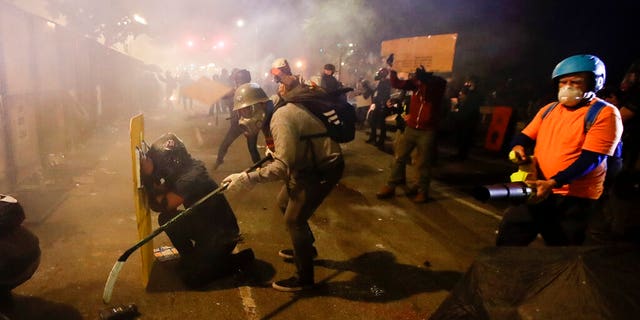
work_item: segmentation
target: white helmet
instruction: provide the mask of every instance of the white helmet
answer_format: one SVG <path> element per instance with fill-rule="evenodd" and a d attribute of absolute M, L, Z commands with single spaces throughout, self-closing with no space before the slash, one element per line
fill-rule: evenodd
<path fill-rule="evenodd" d="M 287 60 L 283 58 L 279 58 L 273 61 L 272 66 L 271 65 L 272 74 L 276 74 L 279 72 L 274 73 L 274 69 L 278 69 L 279 70 L 285 74 L 290 75 L 292 75 L 291 69 L 289 64 Z"/>

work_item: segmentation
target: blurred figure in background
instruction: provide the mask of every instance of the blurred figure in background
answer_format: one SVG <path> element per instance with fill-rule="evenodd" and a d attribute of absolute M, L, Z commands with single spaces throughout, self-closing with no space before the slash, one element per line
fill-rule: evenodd
<path fill-rule="evenodd" d="M 620 98 L 620 114 L 624 125 L 623 142 L 623 156 L 625 169 L 638 169 L 638 155 L 640 151 L 640 117 L 638 114 L 640 107 L 640 60 L 636 60 L 629 68 L 624 77 L 620 86 L 621 97 Z"/>
<path fill-rule="evenodd" d="M 389 70 L 386 68 L 379 69 L 374 78 L 378 83 L 373 96 L 373 100 L 374 108 L 370 116 L 370 135 L 367 141 L 365 142 L 376 145 L 379 149 L 384 149 L 384 144 L 386 140 L 386 130 L 385 119 L 387 115 L 387 101 L 389 100 L 391 93 L 391 82 L 389 78 Z"/>
<path fill-rule="evenodd" d="M 482 94 L 477 89 L 478 79 L 474 76 L 470 76 L 459 92 L 457 98 L 457 103 L 452 109 L 451 115 L 453 118 L 455 142 L 456 142 L 457 152 L 452 160 L 463 161 L 467 159 L 470 151 L 473 146 L 478 126 L 480 122 L 480 108 L 484 101 Z"/>
<path fill-rule="evenodd" d="M 170 71 L 166 71 L 164 77 L 160 79 L 165 83 L 165 94 L 164 99 L 165 105 L 169 110 L 173 109 L 173 101 L 172 99 L 175 91 L 178 85 L 178 82 L 176 78 L 172 75 Z"/>
<path fill-rule="evenodd" d="M 240 117 L 234 109 L 233 95 L 238 87 L 251 81 L 251 76 L 249 71 L 245 69 L 237 69 L 230 76 L 233 83 L 233 89 L 221 99 L 229 104 L 230 122 L 230 126 L 225 136 L 218 149 L 217 158 L 213 168 L 215 170 L 222 164 L 230 146 L 238 137 L 244 134 L 246 139 L 247 147 L 253 163 L 255 163 L 259 161 L 261 157 L 257 147 L 257 143 L 259 131 L 255 131 L 247 132 L 246 129 L 241 126 L 239 122 Z M 267 136 L 267 145 L 271 144 Z"/>
<path fill-rule="evenodd" d="M 364 129 L 366 122 L 367 113 L 372 103 L 372 97 L 374 90 L 371 86 L 368 80 L 361 78 L 356 87 L 356 101 L 355 103 L 357 119 L 357 124 L 359 129 Z"/>
<path fill-rule="evenodd" d="M 192 83 L 193 81 L 189 72 L 185 70 L 180 75 L 178 79 L 179 84 L 181 93 L 180 94 L 181 103 L 185 111 L 189 110 L 193 110 L 193 99 L 182 93 L 182 90 Z"/>
<path fill-rule="evenodd" d="M 614 105 L 619 108 L 620 107 L 621 99 L 620 101 L 621 96 L 621 92 L 618 88 L 613 86 L 605 85 L 605 87 L 597 92 L 597 97 L 598 97 Z"/>
<path fill-rule="evenodd" d="M 323 73 L 321 78 L 320 85 L 328 94 L 332 94 L 338 91 L 343 85 L 336 79 L 334 75 L 335 71 L 335 66 L 332 64 L 325 64 L 323 69 Z"/>

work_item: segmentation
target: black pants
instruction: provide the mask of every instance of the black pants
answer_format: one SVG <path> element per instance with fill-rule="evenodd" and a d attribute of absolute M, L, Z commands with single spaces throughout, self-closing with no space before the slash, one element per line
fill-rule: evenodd
<path fill-rule="evenodd" d="M 457 151 L 456 155 L 459 159 L 463 160 L 467 159 L 470 151 L 474 145 L 474 140 L 476 137 L 476 129 L 479 122 L 479 118 L 471 117 L 472 118 L 467 117 L 467 118 L 460 119 L 455 122 L 455 129 L 454 134 Z"/>
<path fill-rule="evenodd" d="M 582 245 L 585 239 L 588 223 L 596 208 L 596 200 L 567 196 L 551 195 L 539 204 L 524 204 L 507 209 L 500 224 L 496 241 L 496 246 L 528 246 L 540 234 L 543 238 L 546 245 L 555 246 Z"/>
<path fill-rule="evenodd" d="M 372 112 L 370 120 L 370 125 L 371 133 L 368 141 L 373 142 L 380 145 L 384 144 L 386 139 L 386 129 L 385 118 L 387 114 L 383 106 L 376 105 L 375 109 Z"/>
<path fill-rule="evenodd" d="M 283 213 L 286 226 L 292 241 L 294 252 L 294 258 L 297 269 L 298 276 L 301 281 L 307 283 L 313 283 L 314 276 L 313 263 L 313 244 L 315 239 L 308 223 L 309 219 L 341 178 L 344 170 L 344 162 L 341 157 L 337 162 L 320 174 L 314 173 L 300 173 L 295 175 L 287 185 L 283 186 L 278 196 L 278 203 Z"/>
<path fill-rule="evenodd" d="M 193 231 L 199 229 L 193 224 L 207 224 L 197 215 L 203 212 L 195 212 L 190 215 L 174 223 L 165 231 L 171 242 L 180 254 L 179 274 L 185 285 L 191 288 L 198 288 L 206 285 L 212 281 L 230 274 L 235 270 L 236 262 L 233 257 L 232 252 L 237 243 L 237 239 L 221 234 L 216 234 L 216 230 L 212 230 L 207 233 Z M 170 220 L 174 215 L 166 213 L 161 213 L 158 218 L 159 226 Z"/>
<path fill-rule="evenodd" d="M 230 146 L 239 136 L 244 135 L 244 129 L 233 119 L 231 119 L 231 125 L 224 138 L 218 150 L 217 161 L 221 164 Z M 259 151 L 258 153 L 257 144 L 258 134 L 246 136 L 247 147 L 249 151 L 253 163 L 258 162 L 261 158 Z"/>

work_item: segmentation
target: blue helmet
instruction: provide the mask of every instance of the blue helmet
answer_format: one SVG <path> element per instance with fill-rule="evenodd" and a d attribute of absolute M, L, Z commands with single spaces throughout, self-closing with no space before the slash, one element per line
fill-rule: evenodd
<path fill-rule="evenodd" d="M 606 71 L 604 63 L 597 57 L 593 55 L 581 54 L 583 55 L 576 55 L 566 58 L 556 65 L 552 73 L 552 79 L 557 80 L 560 76 L 580 72 L 591 72 L 594 76 L 594 81 L 593 86 L 591 89 L 596 92 L 603 88 L 606 77 Z"/>

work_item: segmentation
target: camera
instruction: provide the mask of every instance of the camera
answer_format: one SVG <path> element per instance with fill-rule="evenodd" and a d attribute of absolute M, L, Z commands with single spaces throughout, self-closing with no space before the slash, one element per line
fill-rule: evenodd
<path fill-rule="evenodd" d="M 473 195 L 477 200 L 485 202 L 489 200 L 507 199 L 512 200 L 520 200 L 525 201 L 536 192 L 524 182 L 512 182 L 510 183 L 505 183 L 481 186 L 474 189 Z"/>

